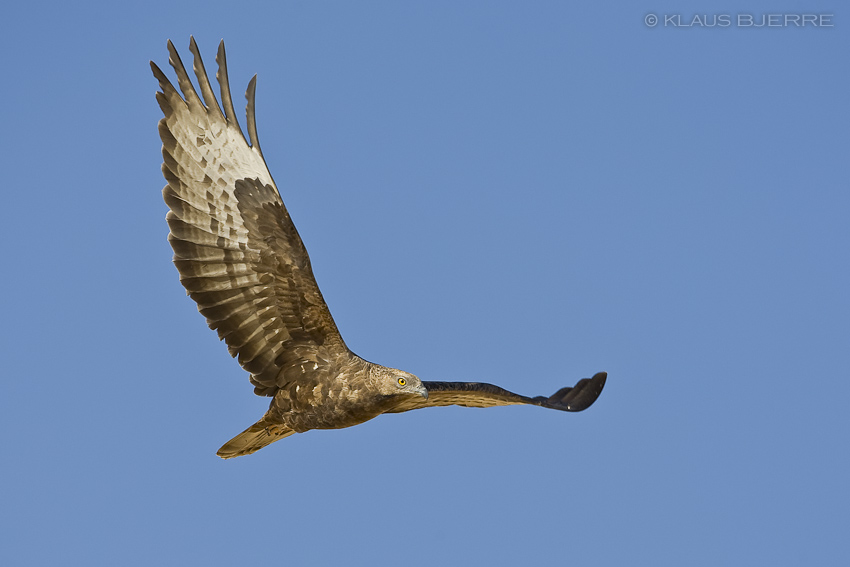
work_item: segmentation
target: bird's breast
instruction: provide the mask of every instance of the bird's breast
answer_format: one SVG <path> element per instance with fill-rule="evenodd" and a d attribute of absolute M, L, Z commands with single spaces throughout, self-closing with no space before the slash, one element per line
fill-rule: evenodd
<path fill-rule="evenodd" d="M 357 380 L 347 380 L 341 379 L 329 383 L 322 381 L 309 384 L 299 384 L 278 391 L 272 404 L 283 423 L 299 432 L 315 429 L 333 429 L 349 427 L 370 420 L 385 411 L 383 396 L 377 395 L 369 389 L 368 385 Z"/>

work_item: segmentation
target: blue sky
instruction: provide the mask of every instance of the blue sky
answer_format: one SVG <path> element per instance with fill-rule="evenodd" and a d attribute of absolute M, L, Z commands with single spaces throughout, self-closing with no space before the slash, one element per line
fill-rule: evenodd
<path fill-rule="evenodd" d="M 850 16 L 839 2 L 746 2 L 732 9 L 707 2 L 636 2 L 579 7 L 560 2 L 151 2 L 128 6 L 117 3 L 15 3 L 2 18 L 5 220 L 0 227 L 7 261 L 0 289 L 5 317 L 0 418 L 6 446 L 0 478 L 0 560 L 5 564 L 229 565 L 234 563 L 347 564 L 840 565 L 849 562 L 848 343 L 850 336 L 850 196 Z M 182 290 L 166 239 L 155 84 L 147 61 L 166 67 L 168 37 L 188 60 L 188 36 L 193 33 L 211 71 L 217 42 L 224 37 L 236 103 L 253 73 L 258 73 L 257 128 L 269 166 L 312 258 L 319 284 L 348 345 L 363 357 L 434 380 L 488 381 L 527 395 L 547 394 L 603 369 L 610 375 L 598 404 L 578 415 L 517 406 L 487 410 L 440 408 L 380 418 L 355 428 L 296 435 L 248 457 L 225 462 L 214 455 L 219 445 L 258 419 L 267 407 Z M 833 14 L 832 27 L 741 27 L 737 14 Z M 665 26 L 665 15 L 730 15 L 733 26 Z"/>

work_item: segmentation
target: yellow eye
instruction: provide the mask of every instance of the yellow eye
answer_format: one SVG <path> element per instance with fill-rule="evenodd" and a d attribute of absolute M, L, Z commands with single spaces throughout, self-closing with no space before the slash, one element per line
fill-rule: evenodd
<path fill-rule="evenodd" d="M 406 383 L 406 379 L 402 377 L 401 377 L 397 379 L 399 385 L 404 386 Z"/>

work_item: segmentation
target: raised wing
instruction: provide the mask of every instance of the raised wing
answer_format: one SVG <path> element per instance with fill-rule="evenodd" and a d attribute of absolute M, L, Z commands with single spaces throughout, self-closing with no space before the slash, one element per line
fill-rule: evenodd
<path fill-rule="evenodd" d="M 435 382 L 422 382 L 427 387 L 429 396 L 427 400 L 407 400 L 387 413 L 395 413 L 428 407 L 455 405 L 467 407 L 491 407 L 508 405 L 527 404 L 565 411 L 577 412 L 586 409 L 592 405 L 601 393 L 607 377 L 607 373 L 599 372 L 589 379 L 582 379 L 575 386 L 562 388 L 550 397 L 539 396 L 532 398 L 516 394 L 494 385 L 485 383 Z"/>
<path fill-rule="evenodd" d="M 182 97 L 153 61 L 151 67 L 161 89 L 156 96 L 165 117 L 159 123 L 164 162 L 162 170 L 168 183 L 162 193 L 170 210 L 166 217 L 170 230 L 169 238 L 181 281 L 210 325 L 227 344 L 230 352 L 250 375 L 257 394 L 272 396 L 280 388 L 296 381 L 348 352 L 317 286 L 306 250 L 284 205 L 260 151 L 254 113 L 255 75 L 246 91 L 249 144 L 237 122 L 230 93 L 223 40 L 218 48 L 218 75 L 224 112 L 217 102 L 193 37 L 189 44 L 203 101 L 199 97 L 172 43 L 168 41 L 169 62 L 175 69 Z"/>

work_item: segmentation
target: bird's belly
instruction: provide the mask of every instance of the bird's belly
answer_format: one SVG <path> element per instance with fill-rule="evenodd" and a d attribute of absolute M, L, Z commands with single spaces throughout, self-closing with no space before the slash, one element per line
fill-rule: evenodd
<path fill-rule="evenodd" d="M 332 392 L 319 398 L 307 395 L 301 396 L 301 391 L 280 391 L 275 397 L 273 404 L 276 408 L 282 422 L 296 431 L 303 432 L 312 429 L 336 429 L 354 426 L 374 418 L 385 411 L 379 400 L 364 397 L 356 392 L 352 394 L 348 392 Z"/>

